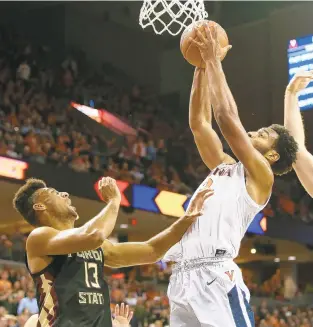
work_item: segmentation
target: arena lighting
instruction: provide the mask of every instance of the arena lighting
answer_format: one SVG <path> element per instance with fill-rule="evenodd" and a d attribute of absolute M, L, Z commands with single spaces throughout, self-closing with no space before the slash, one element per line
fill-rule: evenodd
<path fill-rule="evenodd" d="M 257 252 L 255 248 L 253 248 L 250 250 L 251 254 L 255 254 Z"/>
<path fill-rule="evenodd" d="M 101 112 L 97 109 L 92 108 L 84 105 L 82 105 L 72 102 L 71 105 L 73 107 L 79 111 L 86 115 L 90 118 L 98 122 L 99 123 L 101 123 Z"/>
<path fill-rule="evenodd" d="M 296 259 L 296 257 L 294 256 L 289 256 L 288 259 L 290 261 L 295 261 Z"/>
<path fill-rule="evenodd" d="M 275 258 L 274 261 L 275 262 L 277 263 L 280 262 L 280 258 Z"/>
<path fill-rule="evenodd" d="M 18 160 L 8 158 L 4 157 L 0 157 L 0 176 L 16 179 L 20 180 L 24 180 L 25 178 L 25 173 L 28 168 L 28 163 Z"/>
<path fill-rule="evenodd" d="M 127 229 L 128 228 L 128 224 L 120 224 L 120 228 L 123 229 Z"/>
<path fill-rule="evenodd" d="M 108 128 L 112 129 L 117 133 L 121 135 L 126 135 L 137 136 L 137 131 L 129 125 L 117 117 L 106 110 L 101 108 L 102 109 L 97 109 L 87 106 L 83 105 L 73 102 L 71 102 L 71 106 L 95 121 L 104 126 Z"/>

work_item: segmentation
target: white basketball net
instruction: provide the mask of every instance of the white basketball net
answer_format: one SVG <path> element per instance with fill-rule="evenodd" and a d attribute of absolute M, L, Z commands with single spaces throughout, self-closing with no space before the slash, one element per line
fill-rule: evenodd
<path fill-rule="evenodd" d="M 152 26 L 156 34 L 161 34 L 166 31 L 172 35 L 177 35 L 184 29 L 193 22 L 205 19 L 208 15 L 205 9 L 203 0 L 191 0 L 183 1 L 173 0 L 169 1 L 163 0 L 144 0 L 144 2 L 140 12 L 139 21 L 142 28 Z"/>

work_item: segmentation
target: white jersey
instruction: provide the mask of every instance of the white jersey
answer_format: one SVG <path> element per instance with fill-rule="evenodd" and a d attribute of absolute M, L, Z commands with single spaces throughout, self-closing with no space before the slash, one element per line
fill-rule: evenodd
<path fill-rule="evenodd" d="M 212 183 L 211 187 L 214 191 L 214 195 L 205 200 L 203 213 L 184 235 L 180 242 L 173 246 L 165 255 L 164 260 L 178 262 L 183 260 L 187 260 L 199 258 L 212 258 L 212 260 L 216 260 L 224 258 L 234 259 L 238 255 L 241 241 L 244 236 L 247 229 L 257 213 L 261 211 L 267 204 L 259 205 L 252 200 L 247 191 L 246 187 L 244 166 L 240 162 L 232 165 L 222 164 L 215 168 L 198 188 L 191 199 L 190 203 L 199 191 L 204 187 Z"/>

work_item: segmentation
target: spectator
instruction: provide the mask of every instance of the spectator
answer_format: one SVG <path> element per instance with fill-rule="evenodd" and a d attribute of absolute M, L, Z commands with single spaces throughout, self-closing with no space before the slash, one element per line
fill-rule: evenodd
<path fill-rule="evenodd" d="M 141 159 L 146 157 L 147 152 L 146 145 L 143 140 L 142 137 L 139 137 L 137 141 L 135 143 L 133 147 L 133 153 L 136 157 Z"/>
<path fill-rule="evenodd" d="M 134 182 L 138 184 L 140 184 L 144 177 L 144 175 L 140 170 L 138 166 L 134 165 L 131 171 L 130 172 L 131 178 L 132 176 L 133 182 Z"/>
<path fill-rule="evenodd" d="M 155 148 L 153 140 L 149 140 L 148 143 L 146 153 L 147 151 L 147 159 L 150 161 L 155 161 L 156 159 L 157 149 Z"/>
<path fill-rule="evenodd" d="M 73 76 L 76 78 L 78 74 L 78 68 L 77 63 L 70 54 L 63 62 L 62 64 L 62 68 L 66 71 L 68 70 L 68 71 L 72 72 Z"/>
<path fill-rule="evenodd" d="M 30 78 L 31 73 L 31 69 L 28 63 L 27 64 L 27 60 L 23 60 L 19 66 L 17 70 L 17 78 L 18 78 L 24 81 L 28 81 Z"/>
<path fill-rule="evenodd" d="M 36 298 L 35 297 L 35 293 L 33 289 L 31 289 L 27 291 L 27 296 L 22 299 L 19 304 L 17 310 L 17 314 L 19 315 L 23 313 L 25 309 L 26 310 L 28 311 L 32 314 L 36 314 L 39 311 Z"/>

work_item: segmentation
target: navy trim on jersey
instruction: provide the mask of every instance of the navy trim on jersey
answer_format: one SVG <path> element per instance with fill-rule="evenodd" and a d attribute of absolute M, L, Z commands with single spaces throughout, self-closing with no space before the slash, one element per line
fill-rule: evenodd
<path fill-rule="evenodd" d="M 248 327 L 242 310 L 240 303 L 238 291 L 236 286 L 235 286 L 229 291 L 231 292 L 227 293 L 229 302 L 236 327 Z"/>

